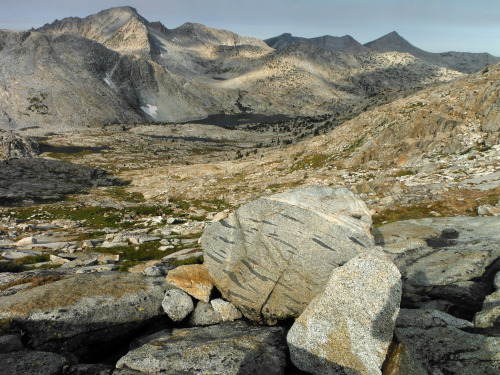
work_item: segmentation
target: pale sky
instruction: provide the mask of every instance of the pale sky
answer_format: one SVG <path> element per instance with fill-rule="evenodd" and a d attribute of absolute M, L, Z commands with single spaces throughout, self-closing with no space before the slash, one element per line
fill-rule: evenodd
<path fill-rule="evenodd" d="M 289 32 L 296 36 L 311 37 L 326 35 L 341 36 L 349 34 L 361 43 L 366 43 L 392 31 L 396 31 L 416 47 L 432 52 L 458 51 L 467 52 L 487 52 L 500 57 L 500 0 L 306 0 L 116 0 L 0 0 L 0 29 L 27 29 L 70 16 L 83 17 L 111 7 L 126 5 L 132 6 L 149 21 L 160 21 L 168 28 L 174 28 L 186 22 L 197 22 L 207 26 L 229 30 L 239 34 L 263 39 Z"/>

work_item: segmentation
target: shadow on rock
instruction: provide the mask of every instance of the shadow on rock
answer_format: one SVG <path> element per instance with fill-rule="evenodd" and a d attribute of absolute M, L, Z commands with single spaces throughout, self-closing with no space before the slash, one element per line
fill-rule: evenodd
<path fill-rule="evenodd" d="M 68 162 L 38 158 L 26 158 L 0 161 L 0 205 L 16 204 L 20 203 L 27 204 L 42 201 L 54 201 L 63 199 L 66 195 L 85 192 L 89 187 L 123 185 L 127 183 L 116 178 L 108 177 L 106 171 L 85 166 L 76 165 Z"/>

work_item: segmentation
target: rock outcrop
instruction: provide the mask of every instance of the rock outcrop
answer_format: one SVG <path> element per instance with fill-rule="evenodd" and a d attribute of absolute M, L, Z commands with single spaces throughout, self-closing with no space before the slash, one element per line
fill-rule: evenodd
<path fill-rule="evenodd" d="M 403 221 L 385 225 L 373 231 L 377 242 L 394 262 L 401 272 L 403 279 L 403 306 L 438 309 L 456 316 L 471 320 L 476 312 L 480 310 L 486 297 L 492 290 L 493 278 L 500 267 L 500 217 L 456 217 L 454 218 L 433 218 Z"/>
<path fill-rule="evenodd" d="M 376 255 L 361 254 L 351 260 L 343 266 L 334 270 L 323 293 L 314 299 L 294 323 L 287 336 L 291 359 L 298 368 L 312 374 L 379 374 L 393 336 L 393 332 L 401 298 L 401 283 L 400 274 L 395 265 L 382 254 Z"/>
<path fill-rule="evenodd" d="M 57 352 L 73 352 L 83 356 L 89 346 L 101 344 L 129 335 L 133 331 L 164 314 L 161 305 L 167 287 L 164 282 L 164 278 L 145 278 L 141 275 L 116 272 L 102 273 L 78 274 L 44 285 L 29 289 L 23 289 L 14 294 L 0 297 L 0 319 L 10 319 L 29 336 L 31 348 L 38 350 L 45 350 Z"/>
<path fill-rule="evenodd" d="M 36 139 L 29 137 L 25 137 L 19 136 L 15 134 L 3 133 L 5 134 L 0 133 L 0 160 L 6 160 L 20 158 L 32 158 L 38 156 L 41 152 L 40 147 L 40 143 Z"/>
<path fill-rule="evenodd" d="M 446 324 L 443 324 L 443 318 L 437 319 L 430 313 L 427 319 L 423 319 L 419 310 L 408 310 L 404 312 L 406 319 L 398 321 L 395 333 L 398 340 L 404 344 L 411 355 L 423 368 L 429 374 L 480 375 L 492 375 L 500 373 L 500 337 L 490 337 L 463 331 L 464 324 L 457 319 L 453 324 L 454 318 L 450 316 L 446 319 Z M 417 315 L 414 319 L 410 318 L 413 314 Z"/>
<path fill-rule="evenodd" d="M 119 375 L 145 374 L 158 373 L 175 375 L 180 374 L 208 373 L 213 374 L 232 374 L 251 375 L 256 374 L 283 375 L 286 363 L 286 346 L 284 329 L 279 327 L 255 327 L 243 322 L 225 323 L 215 326 L 185 329 L 176 329 L 156 337 L 148 343 L 128 353 L 118 361 L 114 374 Z"/>
<path fill-rule="evenodd" d="M 2 173 L 0 177 L 0 204 L 20 202 L 24 200 L 36 201 L 57 200 L 61 199 L 66 195 L 74 193 L 82 192 L 93 186 L 112 186 L 120 183 L 115 179 L 107 176 L 107 172 L 103 170 L 56 160 L 37 158 L 27 158 L 23 159 L 15 159 L 0 161 L 0 169 Z"/>
<path fill-rule="evenodd" d="M 497 272 L 494 281 L 495 292 L 494 292 L 486 297 L 483 303 L 482 309 L 475 315 L 474 320 L 474 326 L 482 328 L 491 328 L 496 326 L 500 326 L 500 272 Z"/>
<path fill-rule="evenodd" d="M 201 240 L 204 251 L 205 264 L 215 285 L 226 299 L 235 304 L 247 318 L 258 321 L 265 320 L 269 322 L 298 316 L 315 296 L 322 291 L 333 270 L 361 252 L 365 252 L 375 243 L 370 233 L 371 217 L 366 205 L 346 188 L 309 188 L 292 190 L 248 203 L 224 220 L 210 224 L 205 231 Z"/>

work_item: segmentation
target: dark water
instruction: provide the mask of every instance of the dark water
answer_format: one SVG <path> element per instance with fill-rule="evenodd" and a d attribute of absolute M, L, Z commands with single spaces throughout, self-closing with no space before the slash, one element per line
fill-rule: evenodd
<path fill-rule="evenodd" d="M 40 148 L 42 153 L 47 152 L 67 154 L 74 154 L 89 151 L 95 154 L 110 148 L 107 146 L 91 147 L 69 146 L 57 146 L 41 143 Z"/>
<path fill-rule="evenodd" d="M 195 137 L 170 136 L 150 135 L 147 136 L 156 139 L 170 140 L 177 141 L 179 140 L 189 142 L 200 142 L 217 143 L 221 143 L 221 141 L 219 140 L 207 138 Z"/>
<path fill-rule="evenodd" d="M 218 115 L 211 115 L 204 119 L 189 122 L 192 123 L 207 125 L 212 125 L 224 127 L 246 124 L 255 123 L 268 123 L 278 121 L 285 121 L 291 119 L 291 117 L 284 115 L 267 115 L 259 114 L 243 113 L 245 114 L 225 115 L 226 114 Z"/>

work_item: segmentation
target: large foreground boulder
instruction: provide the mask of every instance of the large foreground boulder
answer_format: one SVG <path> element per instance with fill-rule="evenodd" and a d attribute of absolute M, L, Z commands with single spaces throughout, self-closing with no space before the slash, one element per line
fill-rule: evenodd
<path fill-rule="evenodd" d="M 381 368 L 393 336 L 393 332 L 401 298 L 401 276 L 395 265 L 382 254 L 372 255 L 362 253 L 343 266 L 334 270 L 323 294 L 315 298 L 293 325 L 288 334 L 287 339 L 292 362 L 300 369 L 312 374 L 324 375 L 342 375 L 381 374 Z"/>
<path fill-rule="evenodd" d="M 322 291 L 333 270 L 375 244 L 370 231 L 371 217 L 366 205 L 346 188 L 335 189 L 322 187 L 294 190 L 257 200 L 241 207 L 226 219 L 209 224 L 202 237 L 205 264 L 215 285 L 226 299 L 230 301 L 252 320 L 269 322 L 298 316 L 315 296 Z"/>
<path fill-rule="evenodd" d="M 29 338 L 30 345 L 33 349 L 60 352 L 73 352 L 79 355 L 85 355 L 88 347 L 96 344 L 109 342 L 124 336 L 163 314 L 162 303 L 167 286 L 162 278 L 145 278 L 141 275 L 117 272 L 103 273 L 78 274 L 30 289 L 25 289 L 11 295 L 0 297 L 0 319 L 12 319 L 15 325 L 24 331 Z"/>
<path fill-rule="evenodd" d="M 188 374 L 228 374 L 251 375 L 257 374 L 276 375 L 284 374 L 286 363 L 286 353 L 285 330 L 280 327 L 255 327 L 243 322 L 232 322 L 208 327 L 204 327 L 166 331 L 164 335 L 157 335 L 148 343 L 128 353 L 117 362 L 117 370 L 112 374 L 119 375 L 146 374 L 163 374 L 167 375 Z"/>

